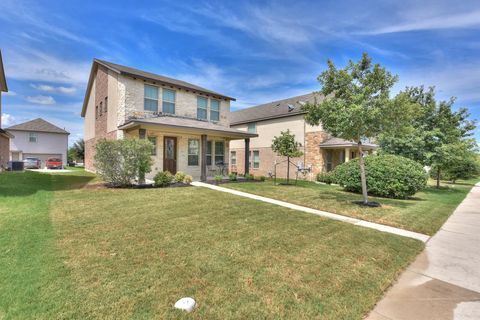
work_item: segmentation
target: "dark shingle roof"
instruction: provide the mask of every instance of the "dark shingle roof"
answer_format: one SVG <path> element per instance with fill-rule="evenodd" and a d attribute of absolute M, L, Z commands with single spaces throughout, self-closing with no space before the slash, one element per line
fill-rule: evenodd
<path fill-rule="evenodd" d="M 243 138 L 257 137 L 258 135 L 232 128 L 206 121 L 199 120 L 175 116 L 171 116 L 163 115 L 165 116 L 151 117 L 153 118 L 132 119 L 118 128 L 121 129 L 127 129 L 138 124 L 156 125 L 168 127 L 173 127 L 203 132 L 220 133 L 230 137 Z"/>
<path fill-rule="evenodd" d="M 231 126 L 232 125 L 277 118 L 283 117 L 305 113 L 305 112 L 301 110 L 301 102 L 313 103 L 315 100 L 319 101 L 323 99 L 322 95 L 315 93 L 311 93 L 303 95 L 297 96 L 281 100 L 275 101 L 244 109 L 233 112 L 230 115 Z"/>
<path fill-rule="evenodd" d="M 102 60 L 98 59 L 93 60 L 109 68 L 125 74 L 138 77 L 156 81 L 177 86 L 183 88 L 198 91 L 204 93 L 210 94 L 218 97 L 235 101 L 235 99 L 231 97 L 212 91 L 190 83 L 180 80 L 171 78 L 161 75 L 148 72 L 130 67 L 125 66 Z"/>
<path fill-rule="evenodd" d="M 70 133 L 65 130 L 60 128 L 40 118 L 39 118 L 29 121 L 6 128 L 6 130 L 27 131 L 46 132 L 51 133 L 55 133 L 68 134 Z"/>

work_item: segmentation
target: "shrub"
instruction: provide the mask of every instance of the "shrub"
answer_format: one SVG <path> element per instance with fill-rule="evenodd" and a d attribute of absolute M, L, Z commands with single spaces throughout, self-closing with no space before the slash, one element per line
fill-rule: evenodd
<path fill-rule="evenodd" d="M 191 184 L 193 180 L 193 177 L 190 175 L 186 175 L 183 180 L 183 183 L 187 184 Z"/>
<path fill-rule="evenodd" d="M 266 180 L 266 177 L 265 176 L 260 176 L 259 178 L 261 182 L 262 180 L 262 182 Z"/>
<path fill-rule="evenodd" d="M 229 180 L 232 181 L 237 181 L 237 174 L 235 173 L 230 173 L 229 176 Z"/>
<path fill-rule="evenodd" d="M 138 178 L 151 171 L 152 160 L 151 155 L 153 147 L 151 141 L 140 139 L 131 139 L 111 140 L 101 139 L 95 145 L 96 153 L 95 151 L 94 163 L 98 173 L 104 181 L 114 186 L 126 186 L 130 185 Z"/>
<path fill-rule="evenodd" d="M 183 182 L 186 176 L 185 172 L 179 171 L 175 174 L 174 178 L 176 182 L 181 182 L 179 183 Z"/>
<path fill-rule="evenodd" d="M 215 177 L 215 181 L 218 183 L 222 181 L 223 179 L 224 178 L 220 175 L 216 175 Z"/>
<path fill-rule="evenodd" d="M 413 195 L 422 188 L 426 187 L 428 176 L 421 164 L 409 159 L 400 156 L 392 155 L 374 155 L 365 157 L 365 163 L 368 192 L 373 195 L 395 198 L 406 198 Z M 336 167 L 333 174 L 336 182 L 343 186 L 345 190 L 360 193 L 361 187 L 359 161 L 356 159 Z"/>
<path fill-rule="evenodd" d="M 330 173 L 318 173 L 316 179 L 318 182 L 327 183 L 325 184 L 330 184 L 335 183 L 334 176 L 334 174 Z"/>
<path fill-rule="evenodd" d="M 255 175 L 251 174 L 248 173 L 244 175 L 245 179 L 248 180 L 254 180 L 254 176 Z"/>
<path fill-rule="evenodd" d="M 166 187 L 170 185 L 173 181 L 174 180 L 174 176 L 168 171 L 162 171 L 164 172 L 159 172 L 155 175 L 154 180 L 154 185 L 157 187 Z"/>

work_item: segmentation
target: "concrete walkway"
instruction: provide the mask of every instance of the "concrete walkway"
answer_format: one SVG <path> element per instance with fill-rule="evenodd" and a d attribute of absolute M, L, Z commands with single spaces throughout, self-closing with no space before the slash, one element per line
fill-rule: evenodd
<path fill-rule="evenodd" d="M 428 241 L 425 249 L 400 277 L 395 285 L 389 289 L 384 297 L 377 305 L 367 319 L 372 320 L 402 320 L 433 319 L 437 320 L 450 319 L 480 319 L 480 183 L 478 183 L 459 206 L 437 234 Z"/>
<path fill-rule="evenodd" d="M 427 235 L 422 234 L 393 227 L 383 225 L 345 216 L 310 208 L 286 202 L 252 194 L 227 188 L 201 182 L 193 182 L 192 185 L 200 187 L 204 187 L 219 191 L 228 193 L 244 197 L 269 203 L 292 209 L 302 211 L 324 217 L 344 222 L 350 223 L 355 225 L 373 229 L 419 240 L 426 243 L 430 237 Z"/>

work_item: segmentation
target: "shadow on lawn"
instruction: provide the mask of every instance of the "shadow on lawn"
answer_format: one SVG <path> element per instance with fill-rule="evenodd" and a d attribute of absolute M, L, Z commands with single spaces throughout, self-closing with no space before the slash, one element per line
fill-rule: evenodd
<path fill-rule="evenodd" d="M 28 172 L 8 172 L 0 174 L 0 197 L 20 197 L 32 195 L 40 191 L 57 191 L 78 189 L 83 187 L 95 178 L 95 176 L 89 174 L 72 172 L 68 174 L 48 174 L 26 171 Z"/>

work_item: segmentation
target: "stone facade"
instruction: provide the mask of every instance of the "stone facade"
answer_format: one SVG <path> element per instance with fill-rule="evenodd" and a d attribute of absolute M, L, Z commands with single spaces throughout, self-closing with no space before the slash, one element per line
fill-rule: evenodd
<path fill-rule="evenodd" d="M 320 149 L 319 145 L 330 137 L 326 132 L 322 131 L 317 131 L 313 132 L 307 132 L 305 135 L 305 162 L 307 166 L 311 165 L 311 173 L 314 178 L 317 174 L 324 171 L 325 165 L 324 152 Z"/>

